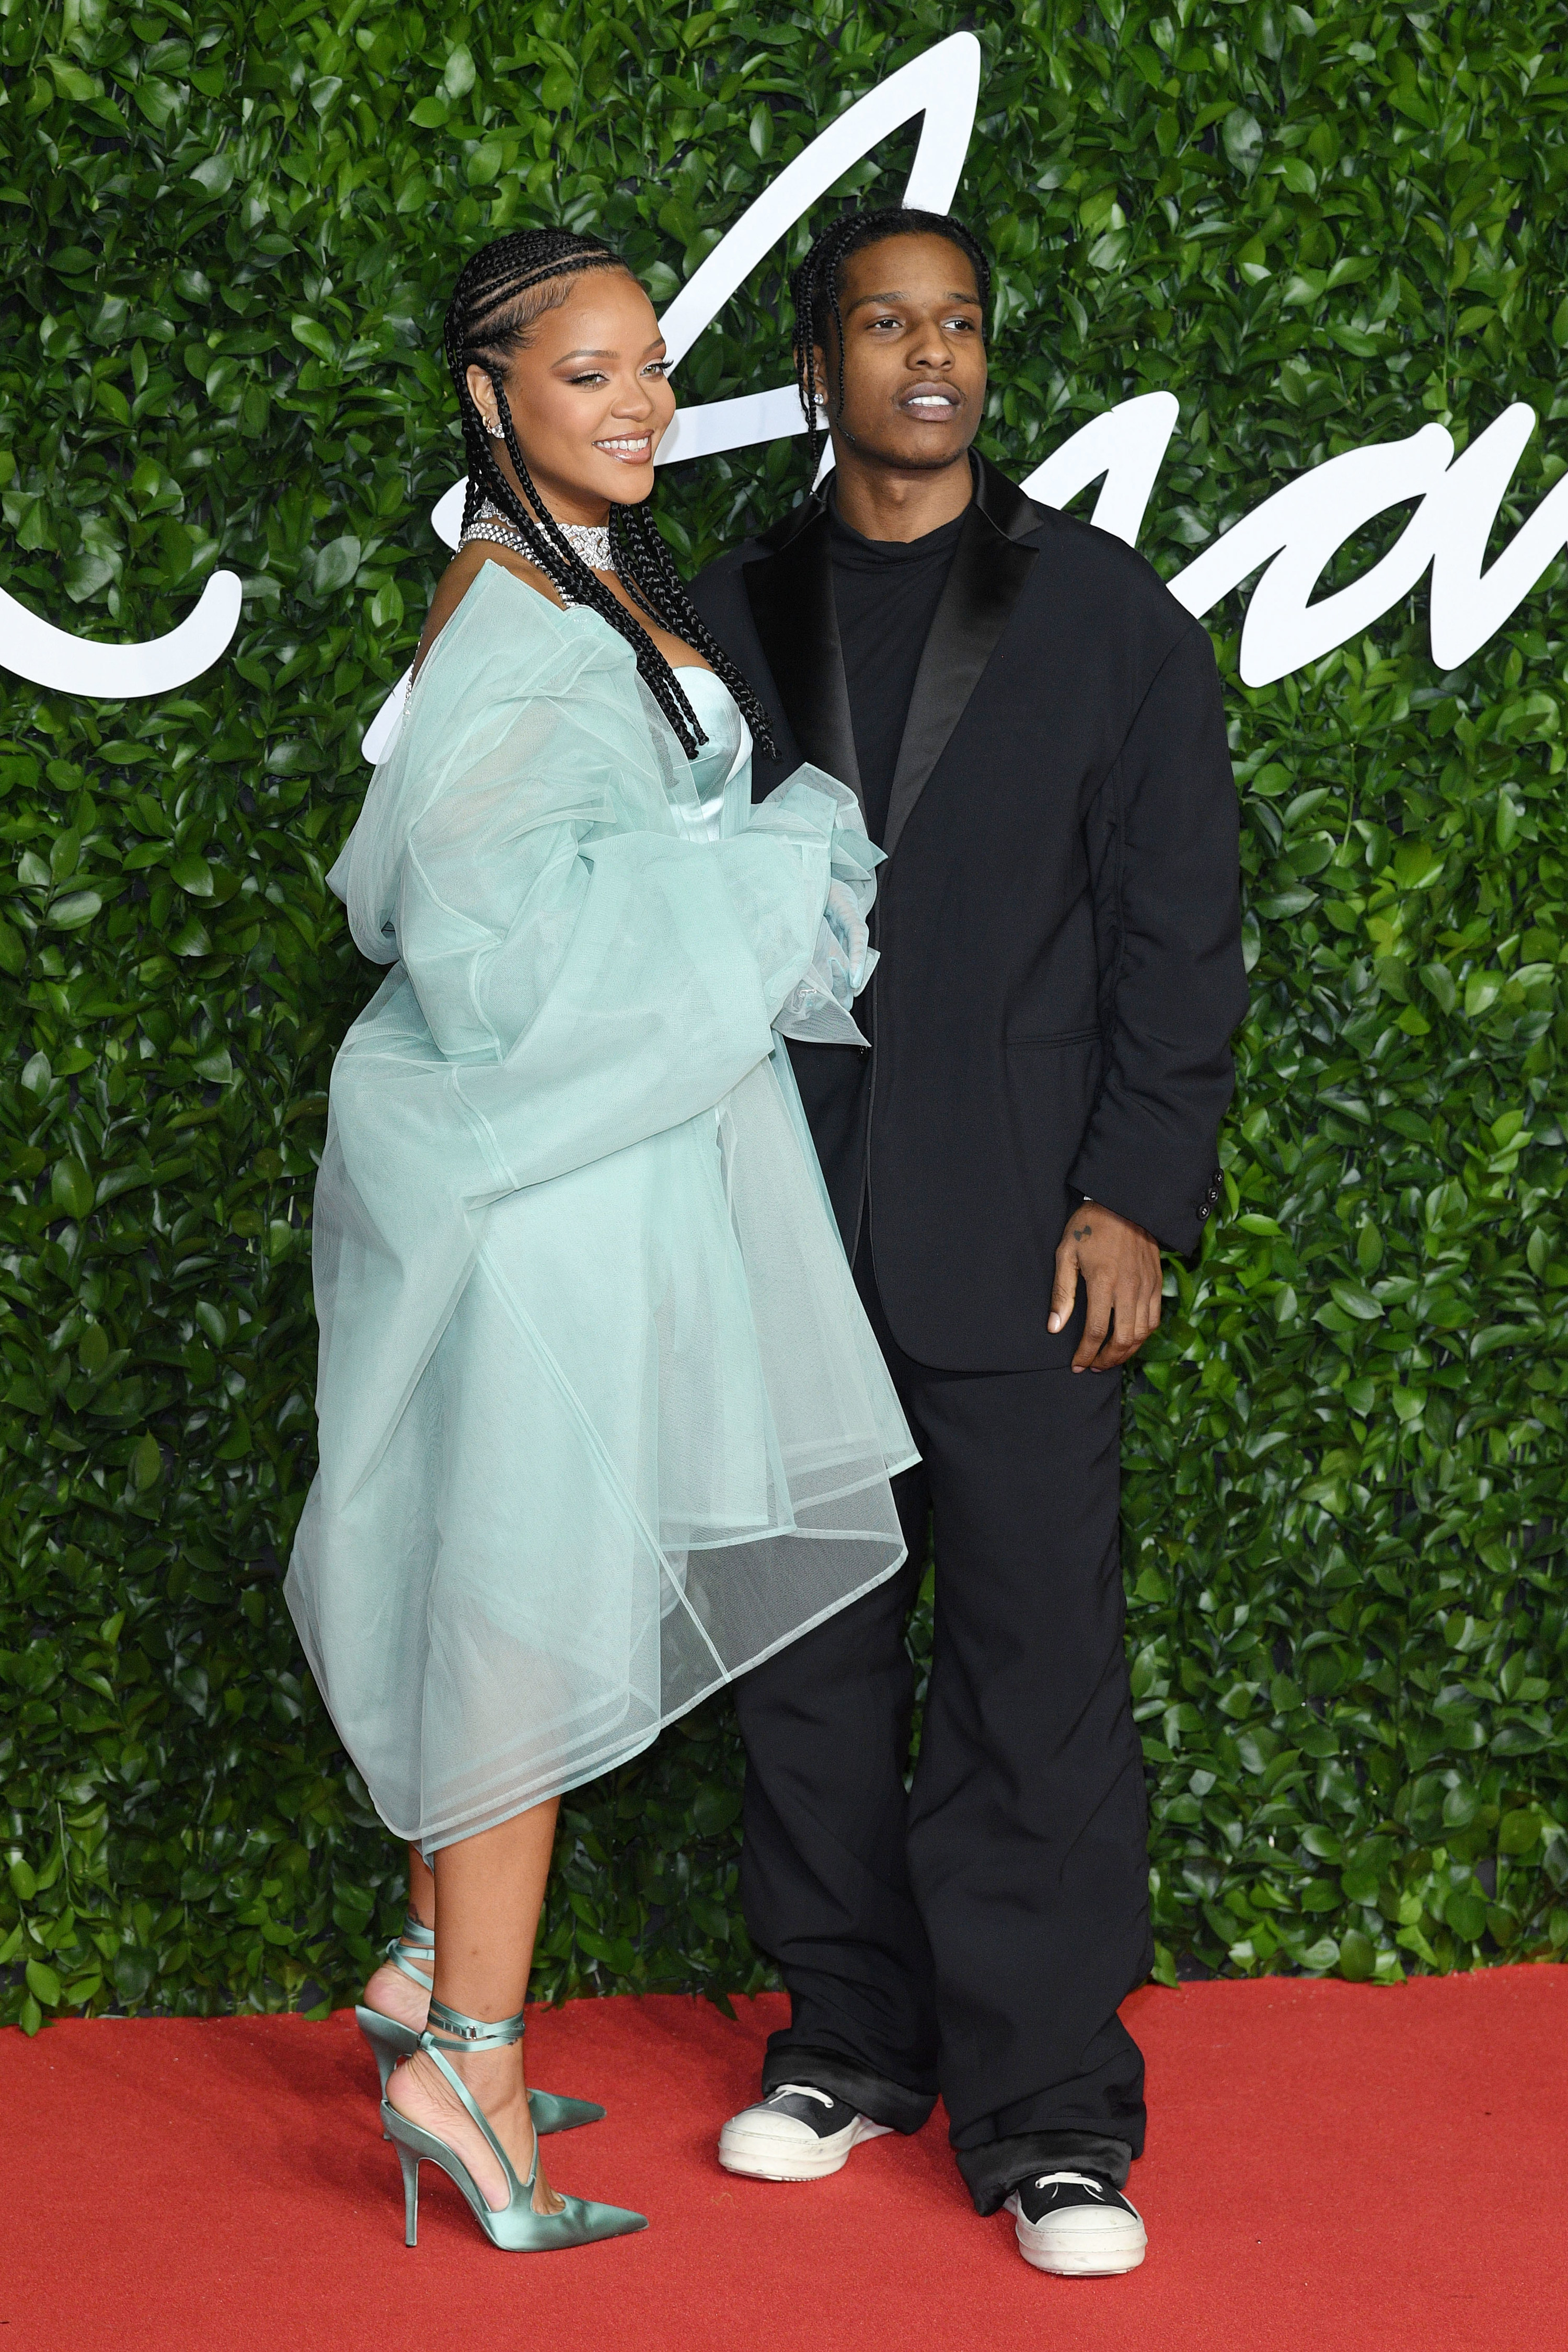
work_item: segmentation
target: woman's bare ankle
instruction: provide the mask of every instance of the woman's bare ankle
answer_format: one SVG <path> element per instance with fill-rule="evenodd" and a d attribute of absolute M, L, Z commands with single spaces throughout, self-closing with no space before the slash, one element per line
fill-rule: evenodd
<path fill-rule="evenodd" d="M 425 2030 L 431 1994 L 422 1986 L 387 1960 L 374 1971 L 363 1990 L 363 2005 L 416 2032 Z M 410 1955 L 427 1975 L 430 1971 L 430 1954 Z"/>

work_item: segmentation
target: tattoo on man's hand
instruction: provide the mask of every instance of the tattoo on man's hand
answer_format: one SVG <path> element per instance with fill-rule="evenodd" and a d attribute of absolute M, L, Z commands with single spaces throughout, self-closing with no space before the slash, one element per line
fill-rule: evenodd
<path fill-rule="evenodd" d="M 1080 1227 L 1072 1229 L 1072 1237 L 1079 1240 L 1088 1237 L 1092 1234 L 1093 1228 L 1091 1223 L 1086 1223 Z"/>

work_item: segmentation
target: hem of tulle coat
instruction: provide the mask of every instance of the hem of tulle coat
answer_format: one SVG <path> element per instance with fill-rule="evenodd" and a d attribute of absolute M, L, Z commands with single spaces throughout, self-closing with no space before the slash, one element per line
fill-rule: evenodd
<path fill-rule="evenodd" d="M 703 1687 L 661 1715 L 657 1725 L 597 1752 L 591 1762 L 565 1769 L 563 1777 L 546 1775 L 538 1785 L 440 1824 L 426 1824 L 423 1831 L 397 1825 L 383 1811 L 373 1788 L 367 1789 L 378 1815 L 392 1836 L 418 1849 L 428 1864 L 438 1851 L 498 1826 L 539 1804 L 562 1796 L 624 1765 L 651 1747 L 666 1729 L 724 1687 L 776 1654 L 884 1583 L 904 1565 L 909 1552 L 901 1545 L 895 1558 L 873 1576 L 737 1666 L 717 1672 Z M 887 1470 L 889 1479 L 917 1464 L 918 1454 Z"/>

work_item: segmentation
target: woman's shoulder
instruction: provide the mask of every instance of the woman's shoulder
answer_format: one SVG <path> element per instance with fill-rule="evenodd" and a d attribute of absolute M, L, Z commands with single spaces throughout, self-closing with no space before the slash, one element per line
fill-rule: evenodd
<path fill-rule="evenodd" d="M 472 548 L 461 551 L 443 578 L 415 667 L 405 718 L 444 730 L 451 714 L 490 707 L 508 708 L 542 698 L 625 688 L 618 673 L 636 669 L 626 642 L 592 614 L 533 586 L 521 560 L 496 561 Z"/>
<path fill-rule="evenodd" d="M 566 609 L 557 589 L 542 572 L 513 551 L 493 542 L 475 540 L 458 551 L 438 583 L 416 655 L 414 676 L 418 675 L 434 646 L 483 575 L 490 572 L 505 574 L 559 612 Z"/>

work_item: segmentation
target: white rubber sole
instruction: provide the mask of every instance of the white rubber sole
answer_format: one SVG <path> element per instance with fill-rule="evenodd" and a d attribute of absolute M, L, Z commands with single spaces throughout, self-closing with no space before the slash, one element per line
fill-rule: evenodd
<path fill-rule="evenodd" d="M 859 2116 L 852 2125 L 825 2139 L 803 2139 L 798 2146 L 776 2126 L 789 2118 L 770 2118 L 772 2126 L 752 2125 L 745 2115 L 730 2119 L 721 2131 L 718 2148 L 719 2161 L 725 2169 L 741 2176 L 778 2182 L 805 2182 L 827 2177 L 842 2169 L 851 2150 L 861 2142 L 889 2134 L 891 2129 Z M 804 2136 L 808 2127 L 796 2126 Z"/>
<path fill-rule="evenodd" d="M 1016 2233 L 1020 2254 L 1030 2266 L 1050 2274 L 1064 2276 L 1108 2276 L 1123 2274 L 1142 2265 L 1147 2251 L 1147 2235 L 1141 2219 L 1122 2213 L 1097 2213 L 1087 2208 L 1074 2208 L 1040 2226 L 1029 2224 L 1010 2199 L 1008 2208 L 1016 2214 Z"/>

